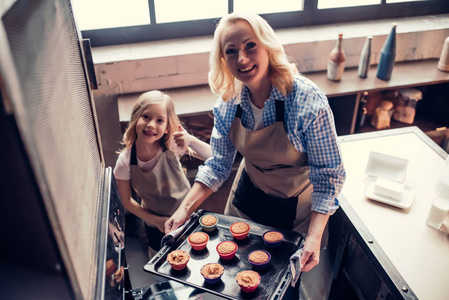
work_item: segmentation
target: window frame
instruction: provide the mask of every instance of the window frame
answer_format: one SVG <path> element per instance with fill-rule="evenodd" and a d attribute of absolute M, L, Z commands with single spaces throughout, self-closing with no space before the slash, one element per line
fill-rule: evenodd
<path fill-rule="evenodd" d="M 260 15 L 267 20 L 274 29 L 352 22 L 418 16 L 449 13 L 449 0 L 437 0 L 387 4 L 386 0 L 382 0 L 381 4 L 356 7 L 352 7 L 325 9 L 317 9 L 317 0 L 304 0 L 304 7 L 303 11 L 266 14 Z M 154 20 L 157 20 L 154 8 L 154 0 L 148 0 L 151 24 L 145 25 L 100 29 L 81 31 L 83 38 L 90 39 L 92 47 L 137 43 L 169 39 L 173 39 L 200 36 L 213 35 L 218 19 L 207 19 L 157 24 Z M 233 0 L 228 0 L 228 12 L 232 12 L 233 8 Z"/>

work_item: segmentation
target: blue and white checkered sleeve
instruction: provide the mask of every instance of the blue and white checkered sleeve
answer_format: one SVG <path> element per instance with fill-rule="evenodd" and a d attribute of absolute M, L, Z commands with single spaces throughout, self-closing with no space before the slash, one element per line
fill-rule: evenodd
<path fill-rule="evenodd" d="M 339 203 L 337 198 L 342 188 L 346 176 L 338 143 L 334 123 L 333 116 L 330 108 L 327 104 L 320 109 L 315 119 L 310 123 L 305 132 L 307 143 L 307 150 L 310 170 L 309 179 L 313 185 L 312 202 L 312 210 L 322 213 L 328 214 L 332 214 L 339 208 Z"/>
<path fill-rule="evenodd" d="M 204 184 L 216 192 L 218 189 L 229 176 L 232 169 L 232 165 L 237 151 L 229 137 L 229 132 L 236 110 L 236 106 L 231 103 L 223 102 L 220 98 L 214 108 L 214 125 L 211 136 L 210 143 L 212 150 L 212 155 L 203 165 L 199 167 L 195 180 Z"/>

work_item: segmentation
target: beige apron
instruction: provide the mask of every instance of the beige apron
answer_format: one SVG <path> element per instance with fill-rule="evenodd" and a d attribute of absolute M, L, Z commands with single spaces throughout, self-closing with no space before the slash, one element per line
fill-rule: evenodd
<path fill-rule="evenodd" d="M 313 188 L 308 178 L 309 170 L 307 154 L 297 151 L 289 140 L 284 127 L 284 101 L 276 101 L 276 122 L 269 126 L 257 131 L 250 131 L 243 127 L 241 120 L 242 109 L 239 105 L 230 130 L 230 138 L 236 148 L 244 157 L 237 172 L 225 209 L 225 214 L 251 219 L 262 224 L 279 228 L 291 229 L 300 233 L 307 233 L 311 215 L 311 195 Z M 245 192 L 251 183 L 255 186 Z M 262 202 L 262 198 L 269 199 Z M 245 190 L 241 194 L 239 190 Z"/>
<path fill-rule="evenodd" d="M 138 167 L 135 146 L 134 144 L 131 151 L 130 163 L 131 177 L 131 184 L 135 191 L 141 198 L 141 206 L 150 212 L 157 215 L 170 217 L 174 213 L 189 191 L 191 187 L 189 182 L 175 153 L 166 149 L 153 169 L 149 171 L 143 171 Z M 147 224 L 148 226 L 157 227 L 157 224 Z M 158 225 L 163 226 L 163 224 Z"/>

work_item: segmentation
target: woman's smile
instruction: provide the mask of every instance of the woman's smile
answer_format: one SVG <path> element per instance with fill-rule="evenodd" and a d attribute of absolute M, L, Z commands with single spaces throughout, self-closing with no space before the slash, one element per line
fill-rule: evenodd
<path fill-rule="evenodd" d="M 221 47 L 224 59 L 228 68 L 235 78 L 241 81 L 250 88 L 259 88 L 262 82 L 269 82 L 268 72 L 269 64 L 269 58 L 268 51 L 264 45 L 260 43 L 255 33 L 247 21 L 239 21 L 229 25 L 229 27 L 223 31 L 221 42 Z"/>
<path fill-rule="evenodd" d="M 242 73 L 246 74 L 244 73 L 248 73 L 250 72 L 256 68 L 256 65 L 254 65 L 246 68 L 242 68 L 238 69 L 238 72 Z"/>

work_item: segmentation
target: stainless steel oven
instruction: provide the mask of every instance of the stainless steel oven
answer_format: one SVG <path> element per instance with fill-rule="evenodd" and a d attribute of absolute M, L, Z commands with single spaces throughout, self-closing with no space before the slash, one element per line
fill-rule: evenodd
<path fill-rule="evenodd" d="M 1 241 L 0 260 L 1 299 L 122 299 L 124 295 L 125 269 L 124 248 L 124 210 L 121 206 L 111 169 L 105 167 L 91 88 L 93 82 L 87 70 L 86 49 L 73 17 L 70 0 L 3 0 L 0 5 L 1 20 L 0 25 L 0 129 L 2 144 L 0 152 Z"/>

